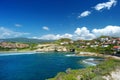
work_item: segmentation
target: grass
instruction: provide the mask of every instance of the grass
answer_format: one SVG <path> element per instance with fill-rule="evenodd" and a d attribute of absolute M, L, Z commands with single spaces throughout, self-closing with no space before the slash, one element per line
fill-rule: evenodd
<path fill-rule="evenodd" d="M 112 70 L 113 72 L 116 68 L 120 68 L 120 60 L 110 59 L 108 59 L 106 60 L 100 64 L 96 66 L 88 67 L 84 69 L 80 69 L 76 70 L 67 69 L 66 72 L 61 72 L 57 74 L 54 78 L 48 79 L 46 80 L 104 80 L 103 77 L 103 76 L 108 75 L 109 75 Z"/>

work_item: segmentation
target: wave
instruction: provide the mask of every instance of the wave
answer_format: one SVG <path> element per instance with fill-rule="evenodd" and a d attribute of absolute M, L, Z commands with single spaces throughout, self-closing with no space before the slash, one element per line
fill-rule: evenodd
<path fill-rule="evenodd" d="M 0 56 L 6 56 L 19 55 L 25 55 L 36 54 L 33 52 L 20 52 L 16 53 L 0 53 Z"/>
<path fill-rule="evenodd" d="M 82 62 L 89 65 L 96 66 L 97 64 L 90 62 L 83 60 Z"/>
<path fill-rule="evenodd" d="M 85 60 L 91 61 L 94 61 L 96 59 L 92 58 L 89 58 Z"/>
<path fill-rule="evenodd" d="M 73 56 L 77 56 L 74 54 L 68 54 L 64 56 L 70 57 Z"/>
<path fill-rule="evenodd" d="M 89 65 L 95 66 L 100 62 L 99 59 L 91 58 L 89 58 L 82 61 L 82 62 Z"/>

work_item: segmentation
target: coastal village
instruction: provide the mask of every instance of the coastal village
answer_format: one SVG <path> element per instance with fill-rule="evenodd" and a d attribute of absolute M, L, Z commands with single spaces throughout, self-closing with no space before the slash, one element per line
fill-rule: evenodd
<path fill-rule="evenodd" d="M 15 43 L 11 42 L 0 42 L 0 51 L 18 51 L 18 49 L 22 49 L 29 48 L 29 44 L 19 43 L 17 43 L 13 42 Z"/>
<path fill-rule="evenodd" d="M 0 47 L 7 48 L 12 48 L 10 49 L 19 48 L 25 48 L 30 46 L 28 44 L 18 43 L 5 42 L 1 42 L 0 45 Z"/>
<path fill-rule="evenodd" d="M 103 57 L 107 59 L 104 61 L 105 62 L 97 65 L 99 66 L 95 67 L 94 66 L 89 68 L 89 67 L 84 70 L 84 69 L 75 70 L 67 69 L 66 72 L 58 73 L 54 78 L 46 79 L 49 80 L 65 80 L 67 79 L 72 80 L 84 80 L 82 79 L 89 80 L 93 79 L 96 80 L 119 80 L 120 70 L 119 72 L 120 67 L 118 59 L 119 60 L 120 58 L 118 56 L 120 56 L 120 38 L 116 38 L 107 36 L 102 36 L 96 39 L 90 40 L 80 40 L 74 41 L 70 39 L 66 38 L 64 38 L 51 42 L 35 43 L 29 43 L 13 42 L 9 42 L 1 41 L 0 44 L 0 51 L 13 51 L 11 52 L 27 51 L 42 52 L 72 52 L 72 54 L 76 53 L 78 57 L 80 55 L 87 56 L 99 56 L 100 58 L 100 54 L 98 53 L 105 54 L 105 56 Z M 106 54 L 109 54 L 109 56 L 107 55 Z M 116 55 L 118 55 L 117 56 L 113 56 Z M 93 59 L 92 62 L 94 62 Z M 67 78 L 65 79 L 63 78 Z M 96 54 L 97 53 L 99 54 Z"/>
<path fill-rule="evenodd" d="M 1 41 L 0 44 L 1 52 L 3 48 L 6 49 L 6 48 L 12 51 L 17 51 L 17 49 L 25 49 L 29 50 L 30 49 L 37 52 L 48 52 L 52 51 L 65 52 L 79 52 L 81 51 L 86 52 L 90 52 L 105 53 L 113 54 L 120 53 L 120 38 L 111 37 L 107 36 L 102 36 L 96 39 L 90 40 L 80 40 L 74 41 L 70 39 L 65 38 L 57 40 L 52 42 L 46 43 L 38 43 L 34 46 L 29 45 L 31 44 L 25 43 L 11 42 L 7 42 Z M 33 48 L 35 49 L 31 49 L 31 47 Z"/>
<path fill-rule="evenodd" d="M 0 80 L 120 80 L 120 0 L 0 0 L 0 58 Z"/>

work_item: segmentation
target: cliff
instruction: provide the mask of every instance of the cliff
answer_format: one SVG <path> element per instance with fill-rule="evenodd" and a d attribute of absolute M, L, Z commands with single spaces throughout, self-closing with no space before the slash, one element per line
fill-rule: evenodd
<path fill-rule="evenodd" d="M 68 51 L 66 47 L 65 46 L 61 46 L 56 44 L 40 44 L 35 48 L 38 48 L 34 51 L 39 52 L 45 52 L 56 51 L 60 52 L 58 51 L 62 52 L 60 51 L 64 52 L 67 52 Z"/>

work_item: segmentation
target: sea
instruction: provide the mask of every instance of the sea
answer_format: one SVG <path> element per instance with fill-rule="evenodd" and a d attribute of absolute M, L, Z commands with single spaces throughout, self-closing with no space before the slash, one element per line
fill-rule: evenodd
<path fill-rule="evenodd" d="M 47 80 L 45 79 L 51 78 L 57 75 L 58 72 L 65 72 L 67 68 L 76 69 L 80 69 L 85 68 L 89 66 L 94 66 L 98 64 L 99 63 L 94 62 L 95 59 L 102 59 L 98 57 L 79 56 L 74 55 L 74 53 L 55 52 L 38 52 L 40 53 L 32 52 L 26 52 L 24 53 L 0 53 L 0 80 Z"/>

